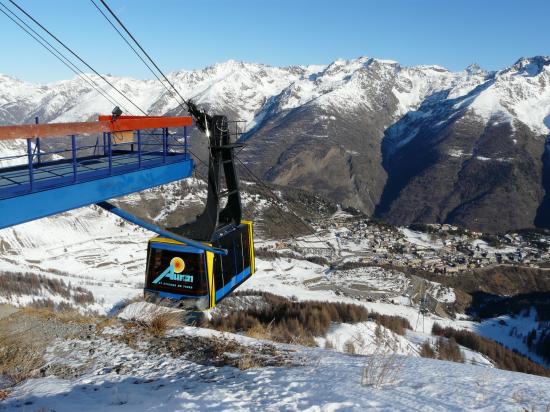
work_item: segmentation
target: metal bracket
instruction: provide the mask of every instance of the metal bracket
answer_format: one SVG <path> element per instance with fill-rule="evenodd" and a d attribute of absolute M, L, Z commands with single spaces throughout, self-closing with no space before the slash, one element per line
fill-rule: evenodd
<path fill-rule="evenodd" d="M 119 208 L 106 201 L 95 204 L 98 206 L 128 221 L 167 238 L 184 243 L 187 245 L 195 247 L 202 250 L 212 252 L 216 254 L 227 255 L 228 253 L 226 249 L 218 248 L 209 246 L 201 242 L 189 239 L 185 237 L 170 232 L 150 223 L 146 222 L 131 214 Z"/>

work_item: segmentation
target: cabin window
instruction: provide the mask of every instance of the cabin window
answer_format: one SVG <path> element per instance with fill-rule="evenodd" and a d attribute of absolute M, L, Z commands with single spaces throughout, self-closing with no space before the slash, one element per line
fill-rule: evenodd
<path fill-rule="evenodd" d="M 215 255 L 214 267 L 215 283 L 217 291 L 222 288 L 231 281 L 234 277 L 242 272 L 250 266 L 250 244 L 249 239 L 248 226 L 242 225 L 233 231 L 225 235 L 215 243 L 216 247 L 227 249 L 229 253 L 225 256 L 219 255 Z"/>

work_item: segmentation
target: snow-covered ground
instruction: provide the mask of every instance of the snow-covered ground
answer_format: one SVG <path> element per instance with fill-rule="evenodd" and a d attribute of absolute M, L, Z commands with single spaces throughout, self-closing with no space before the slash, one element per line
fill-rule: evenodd
<path fill-rule="evenodd" d="M 80 286 L 92 292 L 98 302 L 87 308 L 106 313 L 120 300 L 139 294 L 143 283 L 146 243 L 152 234 L 132 225 L 126 224 L 119 218 L 93 207 L 86 207 L 67 213 L 1 230 L 0 235 L 1 243 L 4 249 L 0 261 L 0 270 L 7 272 L 27 272 L 62 280 L 75 286 Z M 0 297 L 0 302 L 19 304 L 24 304 L 34 297 L 23 295 L 8 299 Z M 46 291 L 42 298 L 53 298 Z"/>
<path fill-rule="evenodd" d="M 444 247 L 440 239 L 433 240 L 429 234 L 411 230 L 407 228 L 400 228 L 400 230 L 405 236 L 408 241 L 416 245 L 428 248 L 437 249 Z"/>
<path fill-rule="evenodd" d="M 487 337 L 500 343 L 513 350 L 525 355 L 539 363 L 544 365 L 545 363 L 541 357 L 531 351 L 524 340 L 533 329 L 538 329 L 539 322 L 536 320 L 537 314 L 535 308 L 532 308 L 521 315 L 517 316 L 504 315 L 494 318 L 485 320 L 478 324 L 474 325 L 473 330 L 480 335 Z"/>
<path fill-rule="evenodd" d="M 353 411 L 377 410 L 388 411 L 460 411 L 495 411 L 546 410 L 550 402 L 549 379 L 477 366 L 397 355 L 392 360 L 393 373 L 376 388 L 364 379 L 365 367 L 374 378 L 387 364 L 380 355 L 366 356 L 348 355 L 325 349 L 283 346 L 293 350 L 292 357 L 297 360 L 296 366 L 251 368 L 244 370 L 232 367 L 219 367 L 198 364 L 183 358 L 173 358 L 132 349 L 126 345 L 102 339 L 87 341 L 70 340 L 59 343 L 49 351 L 48 360 L 87 369 L 83 375 L 71 381 L 52 377 L 32 379 L 15 388 L 8 399 L 0 405 L 0 410 L 15 411 L 53 410 L 58 411 L 175 411 L 188 410 Z M 257 341 L 249 338 L 194 328 L 186 328 L 174 334 L 199 334 L 203 336 L 218 335 L 226 339 L 235 339 L 246 345 L 259 345 Z"/>
<path fill-rule="evenodd" d="M 360 300 L 338 294 L 335 289 L 327 288 L 310 288 L 311 282 L 320 279 L 326 279 L 327 268 L 307 261 L 292 259 L 277 259 L 270 261 L 257 259 L 257 273 L 242 286 L 243 289 L 266 291 L 283 296 L 297 298 L 301 300 L 314 300 L 353 303 L 363 305 L 368 309 L 383 314 L 400 316 L 406 318 L 414 328 L 418 322 L 418 327 L 421 331 L 424 323 L 424 330 L 429 333 L 434 322 L 446 326 L 474 328 L 474 322 L 444 318 L 431 314 L 422 318 L 419 314 L 418 307 L 404 303 L 396 298 L 393 303 Z M 380 285 L 386 281 L 384 271 L 380 270 Z M 337 276 L 333 275 L 329 279 L 333 279 Z"/>

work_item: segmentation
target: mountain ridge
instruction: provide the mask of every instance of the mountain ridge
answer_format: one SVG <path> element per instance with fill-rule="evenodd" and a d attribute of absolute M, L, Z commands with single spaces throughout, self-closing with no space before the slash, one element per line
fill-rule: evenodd
<path fill-rule="evenodd" d="M 546 200 L 547 183 L 544 179 L 548 166 L 545 142 L 550 130 L 550 56 L 522 57 L 510 66 L 498 71 L 486 71 L 474 63 L 461 71 L 451 71 L 436 65 L 403 66 L 397 62 L 363 56 L 356 59 L 340 60 L 324 65 L 277 67 L 231 60 L 201 69 L 176 71 L 167 75 L 186 99 L 191 99 L 209 111 L 221 112 L 247 122 L 246 147 L 241 154 L 243 161 L 264 178 L 274 183 L 312 191 L 398 224 L 439 222 L 454 223 L 486 231 L 501 231 L 546 224 L 543 218 L 550 209 Z M 33 122 L 36 115 L 43 122 L 61 122 L 93 119 L 98 113 L 109 113 L 113 106 L 80 79 L 65 80 L 39 86 L 1 74 L 0 79 L 0 124 Z M 111 81 L 150 115 L 183 115 L 183 110 L 157 81 L 109 77 Z M 196 154 L 204 157 L 207 151 L 204 142 L 193 137 Z M 510 214 L 507 222 L 490 217 L 502 206 Z M 490 181 L 499 183 L 490 188 Z"/>

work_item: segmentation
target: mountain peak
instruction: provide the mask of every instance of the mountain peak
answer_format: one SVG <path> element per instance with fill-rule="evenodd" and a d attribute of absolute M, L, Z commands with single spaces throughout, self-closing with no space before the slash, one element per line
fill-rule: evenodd
<path fill-rule="evenodd" d="M 536 76 L 544 70 L 546 66 L 550 66 L 550 56 L 542 56 L 537 56 L 531 57 L 529 58 L 523 57 L 518 60 L 510 69 L 510 70 L 522 75 L 527 76 Z"/>
<path fill-rule="evenodd" d="M 9 82 L 24 83 L 24 81 L 18 78 L 11 75 L 5 74 L 0 74 L 0 82 Z"/>
<path fill-rule="evenodd" d="M 487 73 L 487 71 L 485 70 L 480 66 L 476 63 L 473 63 L 466 67 L 465 72 L 469 74 L 470 75 L 486 75 Z"/>

